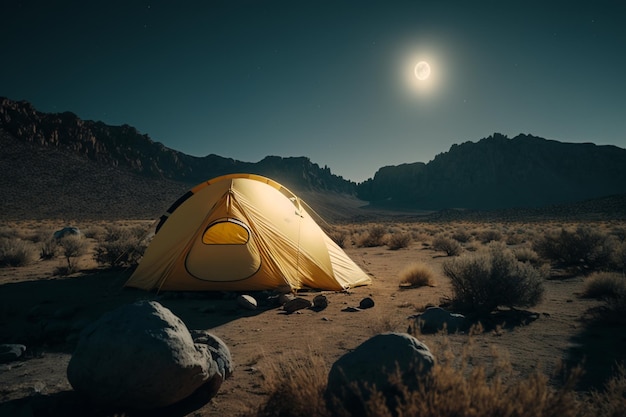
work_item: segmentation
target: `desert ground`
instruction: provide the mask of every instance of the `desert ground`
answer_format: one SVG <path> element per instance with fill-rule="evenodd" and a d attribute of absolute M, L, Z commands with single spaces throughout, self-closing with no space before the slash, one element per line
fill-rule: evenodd
<path fill-rule="evenodd" d="M 450 282 L 442 270 L 442 264 L 451 257 L 431 247 L 433 236 L 442 233 L 451 234 L 461 229 L 468 231 L 468 240 L 462 243 L 462 256 L 476 251 L 486 244 L 480 241 L 481 231 L 496 230 L 495 237 L 513 248 L 528 246 L 534 237 L 554 228 L 576 226 L 577 222 L 539 221 L 521 222 L 489 221 L 478 222 L 452 221 L 416 221 L 383 222 L 387 234 L 404 233 L 411 237 L 408 246 L 393 250 L 387 246 L 361 247 L 358 240 L 375 225 L 368 223 L 347 223 L 336 226 L 345 233 L 344 251 L 372 278 L 372 284 L 342 292 L 322 292 L 329 300 L 329 306 L 321 311 L 306 309 L 288 315 L 278 306 L 261 303 L 255 312 L 239 308 L 233 293 L 155 293 L 123 288 L 123 284 L 130 275 L 131 269 L 104 267 L 93 260 L 93 250 L 98 237 L 88 237 L 90 251 L 77 259 L 77 270 L 68 275 L 59 275 L 57 271 L 65 265 L 65 259 L 60 255 L 48 260 L 37 260 L 26 266 L 0 268 L 0 343 L 22 343 L 28 347 L 25 356 L 16 361 L 0 364 L 0 415 L 43 415 L 58 416 L 72 415 L 80 408 L 66 377 L 66 368 L 81 329 L 104 313 L 120 305 L 146 299 L 157 300 L 181 318 L 190 329 L 208 329 L 228 345 L 235 363 L 235 371 L 209 403 L 195 409 L 173 411 L 168 415 L 205 416 L 237 416 L 256 408 L 268 395 L 268 381 L 275 379 L 281 363 L 309 363 L 312 356 L 321 359 L 314 366 L 330 367 L 334 361 L 375 334 L 390 331 L 406 332 L 413 321 L 409 317 L 432 305 L 441 305 L 451 294 Z M 511 362 L 511 378 L 522 377 L 538 369 L 551 377 L 550 384 L 558 385 L 562 380 L 561 367 L 582 366 L 584 373 L 579 383 L 579 390 L 599 389 L 614 370 L 615 364 L 626 359 L 624 328 L 600 323 L 593 319 L 593 312 L 602 305 L 602 301 L 580 297 L 587 277 L 584 273 L 552 269 L 541 302 L 523 313 L 503 314 L 474 334 L 413 334 L 438 355 L 446 348 L 459 356 L 470 347 L 475 361 L 487 365 L 504 356 Z M 404 288 L 399 285 L 402 270 L 416 261 L 430 266 L 434 273 L 434 285 L 415 288 Z M 67 221 L 21 221 L 7 224 L 6 229 L 17 230 L 25 237 L 69 225 Z M 596 221 L 585 223 L 596 230 L 611 230 L 626 227 L 624 221 Z M 348 307 L 357 307 L 364 297 L 371 297 L 376 305 L 372 308 L 356 311 L 343 311 Z M 71 222 L 83 231 L 105 228 L 108 223 Z M 150 227 L 151 221 L 116 222 L 122 226 Z M 311 299 L 320 291 L 302 291 L 297 295 Z M 261 300 L 268 294 L 248 293 Z"/>

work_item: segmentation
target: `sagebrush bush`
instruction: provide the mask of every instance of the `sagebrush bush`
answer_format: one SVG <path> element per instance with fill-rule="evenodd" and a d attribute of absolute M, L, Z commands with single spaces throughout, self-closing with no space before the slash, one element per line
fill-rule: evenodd
<path fill-rule="evenodd" d="M 61 248 L 61 252 L 67 263 L 66 269 L 60 269 L 57 271 L 61 274 L 71 274 L 77 270 L 78 262 L 79 257 L 87 253 L 87 240 L 81 235 L 68 235 L 58 240 L 58 244 Z"/>
<path fill-rule="evenodd" d="M 58 248 L 58 244 L 57 240 L 52 237 L 48 237 L 48 238 L 39 242 L 40 252 L 39 250 L 40 258 L 46 260 L 53 259 L 56 255 Z"/>
<path fill-rule="evenodd" d="M 398 232 L 393 234 L 388 238 L 387 243 L 388 247 L 392 250 L 396 250 L 408 247 L 412 240 L 411 233 L 406 233 Z"/>
<path fill-rule="evenodd" d="M 357 243 L 361 247 L 375 247 L 382 246 L 386 244 L 386 229 L 381 225 L 375 225 L 361 237 Z"/>
<path fill-rule="evenodd" d="M 0 266 L 11 266 L 15 267 L 28 265 L 35 261 L 37 257 L 37 253 L 35 245 L 32 242 L 13 237 L 0 237 Z"/>
<path fill-rule="evenodd" d="M 619 273 L 605 272 L 596 272 L 585 278 L 584 286 L 581 296 L 588 298 L 594 298 L 599 299 L 614 298 L 626 293 L 626 277 Z"/>
<path fill-rule="evenodd" d="M 445 252 L 449 256 L 456 256 L 460 254 L 462 250 L 462 246 L 455 240 L 447 237 L 441 234 L 434 236 L 431 247 L 435 250 Z"/>
<path fill-rule="evenodd" d="M 480 241 L 485 244 L 494 241 L 498 241 L 502 240 L 502 234 L 500 231 L 493 229 L 485 229 L 487 230 L 482 230 L 478 232 L 477 236 Z"/>
<path fill-rule="evenodd" d="M 502 306 L 511 308 L 518 307 L 530 307 L 535 305 L 541 300 L 544 290 L 544 281 L 547 276 L 547 270 L 535 268 L 528 263 L 519 262 L 513 253 L 502 243 L 494 242 L 489 245 L 485 251 L 449 260 L 443 263 L 444 274 L 451 280 L 453 294 L 451 300 L 455 308 L 464 311 L 479 314 L 487 314 Z"/>
<path fill-rule="evenodd" d="M 576 266 L 587 269 L 596 269 L 605 267 L 610 264 L 613 253 L 614 245 L 609 236 L 594 230 L 589 227 L 584 227 L 580 226 L 574 231 L 562 228 L 560 232 L 549 232 L 534 242 L 533 249 L 541 256 L 556 263 L 561 266 L 568 267 Z"/>
<path fill-rule="evenodd" d="M 111 267 L 132 266 L 136 266 L 146 250 L 147 244 L 143 238 L 143 234 L 138 233 L 137 231 L 119 227 L 109 227 L 103 241 L 97 243 L 94 249 L 94 258 L 98 264 L 107 265 Z"/>
<path fill-rule="evenodd" d="M 434 273 L 431 267 L 424 263 L 416 262 L 405 267 L 400 273 L 400 285 L 404 286 L 408 285 L 412 287 L 433 286 L 434 284 Z"/>
<path fill-rule="evenodd" d="M 451 236 L 452 238 L 460 243 L 465 243 L 469 242 L 472 238 L 472 235 L 464 228 L 459 228 L 454 231 Z"/>
<path fill-rule="evenodd" d="M 539 256 L 532 248 L 525 246 L 517 248 L 516 247 L 513 251 L 518 261 L 523 262 L 527 262 L 535 266 L 538 266 L 542 263 Z"/>

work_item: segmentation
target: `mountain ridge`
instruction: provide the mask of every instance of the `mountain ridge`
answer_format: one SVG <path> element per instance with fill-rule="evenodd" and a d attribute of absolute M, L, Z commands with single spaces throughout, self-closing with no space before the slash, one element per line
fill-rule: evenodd
<path fill-rule="evenodd" d="M 467 142 L 452 146 L 449 151 L 438 155 L 427 164 L 417 163 L 384 167 L 378 170 L 375 177 L 357 185 L 358 197 L 379 206 L 412 206 L 424 209 L 465 208 L 476 209 L 498 209 L 510 207 L 526 208 L 573 202 L 616 194 L 626 193 L 626 150 L 612 145 L 597 145 L 590 143 L 568 143 L 522 134 L 510 139 L 504 135 L 496 133 L 475 143 Z"/>
<path fill-rule="evenodd" d="M 478 141 L 456 144 L 427 163 L 419 162 L 381 167 L 372 178 L 358 184 L 333 174 L 328 166 L 322 168 L 305 157 L 288 157 L 268 156 L 256 163 L 244 162 L 212 154 L 202 157 L 191 156 L 167 147 L 128 125 L 110 126 L 98 121 L 84 121 L 71 112 L 55 113 L 39 113 L 30 103 L 0 97 L 0 144 L 3 148 L 0 162 L 5 174 L 0 180 L 1 208 L 5 216 L 25 208 L 38 207 L 38 217 L 82 216 L 91 211 L 92 217 L 105 218 L 110 215 L 144 218 L 158 215 L 183 193 L 198 183 L 217 176 L 237 172 L 253 173 L 273 178 L 301 196 L 324 201 L 316 208 L 321 214 L 330 213 L 332 217 L 368 216 L 362 209 L 369 201 L 368 214 L 378 210 L 396 211 L 487 210 L 542 207 L 576 202 L 613 195 L 626 194 L 626 150 L 612 145 L 579 144 L 563 142 L 522 134 L 511 139 L 497 133 Z M 111 213 L 110 206 L 120 207 L 117 214 Z"/>
<path fill-rule="evenodd" d="M 133 127 L 126 124 L 119 126 L 110 126 L 98 121 L 82 120 L 73 112 L 51 113 L 38 112 L 29 102 L 11 100 L 0 96 L 0 127 L 15 138 L 39 145 L 63 149 L 95 161 L 134 172 L 147 177 L 165 179 L 193 184 L 221 175 L 238 172 L 246 172 L 273 177 L 289 188 L 300 190 L 324 190 L 350 194 L 356 194 L 356 184 L 332 173 L 328 167 L 321 168 L 306 157 L 289 157 L 267 156 L 257 163 L 245 162 L 212 154 L 201 157 L 191 156 L 167 147 L 161 143 L 153 141 L 147 134 L 142 134 Z"/>

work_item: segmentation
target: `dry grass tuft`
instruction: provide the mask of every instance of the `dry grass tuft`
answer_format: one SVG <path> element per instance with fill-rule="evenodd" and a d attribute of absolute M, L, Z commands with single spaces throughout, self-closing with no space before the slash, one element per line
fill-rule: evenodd
<path fill-rule="evenodd" d="M 262 404 L 258 408 L 242 415 L 242 417 L 272 417 L 276 416 L 285 417 L 293 417 L 326 416 L 330 415 L 323 399 L 329 368 L 321 356 L 309 351 L 307 355 L 298 356 L 294 355 L 290 356 L 285 355 L 269 363 L 268 367 L 264 372 L 265 386 L 269 393 L 266 401 Z"/>
<path fill-rule="evenodd" d="M 596 272 L 586 278 L 582 296 L 586 298 L 604 299 L 609 298 L 616 298 L 623 294 L 626 294 L 626 277 L 618 273 L 604 272 Z"/>
<path fill-rule="evenodd" d="M 400 287 L 409 287 L 413 288 L 427 286 L 434 286 L 435 281 L 434 278 L 434 271 L 428 264 L 417 262 L 409 265 L 400 272 Z"/>
<path fill-rule="evenodd" d="M 35 246 L 32 242 L 23 240 L 16 237 L 0 237 L 0 266 L 10 266 L 15 267 L 24 266 L 33 263 L 37 258 L 37 250 Z"/>

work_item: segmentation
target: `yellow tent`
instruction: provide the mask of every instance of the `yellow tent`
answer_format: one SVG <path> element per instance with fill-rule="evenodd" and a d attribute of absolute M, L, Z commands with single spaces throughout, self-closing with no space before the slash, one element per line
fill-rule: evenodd
<path fill-rule="evenodd" d="M 213 290 L 244 291 L 272 289 L 291 290 L 305 288 L 332 290 L 343 290 L 351 287 L 370 284 L 371 280 L 319 226 L 306 211 L 301 200 L 287 189 L 271 179 L 251 174 L 233 174 L 219 177 L 199 184 L 175 202 L 161 219 L 154 237 L 137 268 L 125 285 L 148 290 L 209 291 Z"/>

